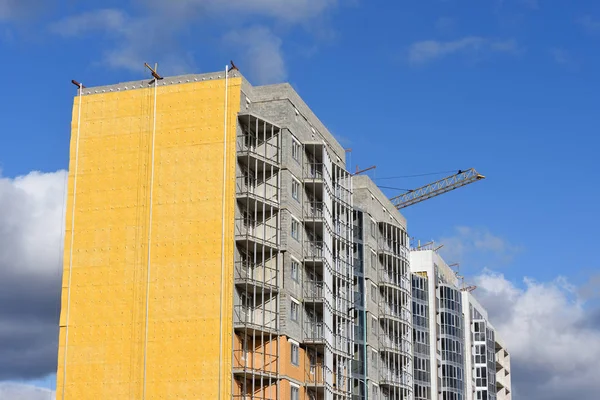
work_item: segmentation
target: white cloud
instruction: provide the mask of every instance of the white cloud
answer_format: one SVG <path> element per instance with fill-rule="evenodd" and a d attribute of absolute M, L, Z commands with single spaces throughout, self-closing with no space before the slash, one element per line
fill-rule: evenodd
<path fill-rule="evenodd" d="M 33 172 L 25 176 L 14 178 L 0 178 L 0 304 L 10 304 L 10 307 L 0 307 L 0 380 L 11 379 L 32 379 L 56 372 L 59 302 L 62 267 L 62 240 L 64 228 L 64 195 L 66 171 L 59 171 L 54 173 Z"/>
<path fill-rule="evenodd" d="M 411 64 L 422 64 L 454 54 L 459 53 L 477 54 L 485 51 L 500 52 L 514 52 L 518 49 L 515 40 L 500 41 L 476 36 L 471 36 L 453 41 L 441 41 L 429 40 L 417 42 L 410 46 L 408 54 L 408 59 Z"/>
<path fill-rule="evenodd" d="M 474 282 L 479 288 L 473 293 L 489 311 L 490 319 L 505 341 L 511 355 L 512 381 L 515 398 L 533 400 L 562 400 L 566 399 L 595 400 L 600 389 L 600 381 L 597 376 L 600 365 L 600 323 L 593 321 L 594 314 L 583 300 L 577 296 L 578 289 L 572 285 L 564 278 L 560 277 L 550 282 L 537 282 L 529 277 L 523 280 L 524 288 L 519 288 L 500 274 L 487 271 L 475 278 Z"/>
<path fill-rule="evenodd" d="M 55 400 L 56 398 L 55 392 L 29 385 L 16 383 L 0 382 L 0 399 L 13 400 Z"/>
<path fill-rule="evenodd" d="M 440 250 L 445 259 L 450 262 L 461 262 L 468 258 L 477 257 L 479 261 L 484 260 L 491 262 L 499 262 L 504 263 L 510 261 L 514 255 L 521 251 L 521 247 L 512 244 L 484 228 L 475 228 L 463 226 L 455 227 L 455 231 L 453 235 L 440 238 L 439 242 L 445 246 Z"/>
<path fill-rule="evenodd" d="M 338 6 L 338 0 L 258 0 L 254 1 L 238 0 L 181 0 L 174 2 L 160 0 L 129 0 L 138 6 L 132 8 L 133 13 L 127 13 L 120 9 L 99 9 L 66 18 L 53 24 L 50 31 L 66 37 L 76 37 L 88 34 L 102 34 L 110 43 L 104 53 L 102 64 L 109 67 L 140 71 L 144 62 L 156 61 L 165 66 L 161 73 L 168 75 L 193 71 L 194 61 L 192 53 L 182 46 L 183 38 L 190 35 L 194 28 L 215 21 L 219 21 L 216 29 L 222 31 L 216 35 L 231 39 L 226 42 L 233 46 L 241 57 L 238 63 L 242 68 L 247 64 L 250 77 L 261 83 L 279 81 L 287 76 L 284 59 L 281 51 L 283 38 L 291 29 L 300 26 L 306 28 L 322 21 L 328 11 Z M 194 40 L 194 48 L 201 48 L 204 42 L 213 39 Z M 256 55 L 275 58 L 257 60 Z M 315 34 L 323 30 L 313 29 Z"/>
<path fill-rule="evenodd" d="M 244 52 L 250 71 L 256 79 L 256 83 L 260 84 L 280 82 L 287 78 L 287 74 L 282 52 L 282 40 L 273 34 L 269 28 L 262 26 L 257 26 L 246 29 L 233 31 L 225 36 L 225 41 L 240 47 Z"/>
<path fill-rule="evenodd" d="M 319 16 L 327 10 L 337 5 L 338 0 L 255 0 L 251 1 L 243 0 L 180 0 L 176 2 L 167 2 L 159 0 L 137 0 L 138 3 L 163 14 L 175 15 L 179 18 L 191 18 L 201 14 L 226 14 L 236 16 L 242 15 L 251 18 L 257 16 L 265 16 L 286 23 L 302 23 Z"/>
<path fill-rule="evenodd" d="M 144 62 L 157 59 L 160 64 L 165 64 L 166 69 L 161 69 L 162 74 L 175 74 L 185 72 L 190 72 L 193 66 L 186 53 L 177 46 L 174 34 L 180 27 L 165 19 L 161 22 L 158 15 L 132 16 L 119 9 L 99 9 L 77 15 L 68 17 L 51 25 L 50 31 L 65 37 L 79 37 L 89 34 L 103 34 L 112 44 L 104 53 L 101 65 L 113 68 L 135 71 L 142 71 Z"/>
<path fill-rule="evenodd" d="M 123 11 L 116 9 L 100 9 L 65 18 L 58 23 L 51 25 L 51 31 L 64 36 L 79 36 L 88 32 L 98 30 L 110 32 L 117 35 L 123 33 L 129 18 Z"/>

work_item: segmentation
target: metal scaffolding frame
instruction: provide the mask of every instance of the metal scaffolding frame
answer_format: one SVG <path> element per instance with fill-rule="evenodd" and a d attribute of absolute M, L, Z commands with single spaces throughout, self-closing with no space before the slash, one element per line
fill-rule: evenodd
<path fill-rule="evenodd" d="M 332 162 L 324 145 L 319 143 L 303 144 L 303 185 L 308 201 L 303 204 L 303 225 L 306 238 L 303 248 L 303 288 L 305 320 L 304 327 L 304 346 L 309 358 L 309 362 L 305 372 L 305 388 L 310 399 L 349 399 L 351 390 L 351 360 L 353 348 L 353 322 L 350 313 L 353 307 L 353 294 L 351 286 L 353 277 L 352 262 L 352 204 L 350 175 L 345 169 Z"/>
<path fill-rule="evenodd" d="M 232 366 L 233 382 L 233 398 L 241 400 L 277 400 L 279 396 L 279 273 L 284 260 L 280 248 L 280 200 L 281 128 L 253 114 L 240 114 L 238 118 L 236 145 L 237 158 L 236 173 L 236 200 L 235 236 L 234 315 L 234 341 Z"/>

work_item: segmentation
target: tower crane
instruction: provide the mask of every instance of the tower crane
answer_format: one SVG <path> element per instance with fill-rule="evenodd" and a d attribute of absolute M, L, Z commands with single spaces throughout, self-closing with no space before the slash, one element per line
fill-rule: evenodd
<path fill-rule="evenodd" d="M 390 198 L 390 200 L 395 207 L 399 210 L 445 193 L 466 185 L 485 179 L 485 177 L 477 172 L 473 167 L 465 171 L 460 170 L 455 174 L 444 178 L 437 181 L 407 192 L 401 195 Z"/>

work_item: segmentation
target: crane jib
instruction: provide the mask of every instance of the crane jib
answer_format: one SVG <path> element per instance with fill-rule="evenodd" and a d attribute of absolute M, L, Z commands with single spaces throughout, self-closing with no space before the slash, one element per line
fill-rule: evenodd
<path fill-rule="evenodd" d="M 485 179 L 485 176 L 481 175 L 473 168 L 464 171 L 460 171 L 456 174 L 447 177 L 437 181 L 392 198 L 390 200 L 397 209 L 401 209 L 428 199 L 480 180 Z"/>

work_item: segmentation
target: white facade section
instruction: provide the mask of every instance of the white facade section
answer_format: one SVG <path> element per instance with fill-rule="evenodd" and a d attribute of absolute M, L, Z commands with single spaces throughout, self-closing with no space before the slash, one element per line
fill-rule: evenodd
<path fill-rule="evenodd" d="M 510 356 L 502 340 L 489 320 L 487 311 L 477 300 L 472 293 L 464 291 L 462 294 L 465 313 L 465 347 L 466 351 L 465 364 L 465 384 L 467 400 L 506 400 L 512 398 L 510 367 Z"/>
<path fill-rule="evenodd" d="M 414 249 L 410 255 L 410 265 L 412 273 L 427 278 L 429 324 L 430 330 L 429 341 L 431 373 L 430 380 L 431 400 L 464 400 L 464 342 L 462 310 L 462 298 L 459 291 L 458 280 L 455 273 L 446 263 L 436 251 L 429 249 Z M 447 348 L 448 344 L 452 344 L 452 348 Z"/>

